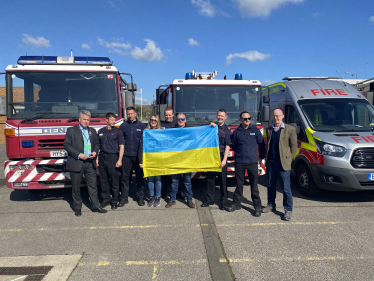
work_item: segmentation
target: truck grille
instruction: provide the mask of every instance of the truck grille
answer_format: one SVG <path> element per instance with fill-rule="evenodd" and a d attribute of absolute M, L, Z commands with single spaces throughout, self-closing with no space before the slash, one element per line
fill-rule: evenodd
<path fill-rule="evenodd" d="M 64 139 L 46 139 L 42 140 L 38 140 L 38 150 L 41 151 L 46 151 L 60 149 L 64 149 Z"/>
<path fill-rule="evenodd" d="M 351 165 L 355 168 L 359 168 L 363 169 L 374 168 L 374 148 L 360 148 L 356 150 L 355 150 L 352 156 L 351 161 Z"/>

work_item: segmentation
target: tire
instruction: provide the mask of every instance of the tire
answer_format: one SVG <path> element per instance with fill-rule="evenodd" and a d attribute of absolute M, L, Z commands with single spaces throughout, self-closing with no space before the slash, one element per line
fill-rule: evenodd
<path fill-rule="evenodd" d="M 301 194 L 307 197 L 311 197 L 316 195 L 317 194 L 319 190 L 316 186 L 311 173 L 307 165 L 306 164 L 302 164 L 297 170 L 297 171 L 296 177 L 297 185 Z"/>
<path fill-rule="evenodd" d="M 137 89 L 137 85 L 134 83 L 128 83 L 127 86 L 127 90 L 132 90 L 136 91 Z"/>

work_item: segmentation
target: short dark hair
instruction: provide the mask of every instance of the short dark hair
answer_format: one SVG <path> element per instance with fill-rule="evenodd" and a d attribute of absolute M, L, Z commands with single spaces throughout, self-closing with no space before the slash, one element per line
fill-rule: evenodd
<path fill-rule="evenodd" d="M 244 111 L 240 113 L 240 118 L 242 118 L 242 115 L 246 113 L 250 114 L 249 115 L 251 114 L 247 111 Z"/>
<path fill-rule="evenodd" d="M 112 118 L 110 117 L 116 118 L 116 114 L 112 112 L 108 112 L 108 114 L 107 112 L 105 116 L 106 118 L 107 119 Z"/>
<path fill-rule="evenodd" d="M 130 106 L 131 107 L 127 107 L 126 110 L 127 111 L 131 110 L 136 111 L 134 107 Z"/>
<path fill-rule="evenodd" d="M 219 109 L 217 112 L 218 115 L 218 112 L 224 112 L 225 114 L 226 115 L 227 115 L 227 111 L 224 109 Z"/>
<path fill-rule="evenodd" d="M 172 111 L 173 115 L 174 113 L 173 108 L 169 107 L 166 107 L 164 111 L 164 113 L 167 111 Z"/>

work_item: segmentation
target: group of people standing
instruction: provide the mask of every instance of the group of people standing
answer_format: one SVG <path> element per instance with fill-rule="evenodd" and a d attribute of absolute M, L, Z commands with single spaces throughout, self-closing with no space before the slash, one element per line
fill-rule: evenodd
<path fill-rule="evenodd" d="M 157 115 L 152 115 L 147 125 L 137 119 L 135 108 L 131 107 L 126 109 L 127 120 L 122 123 L 118 130 L 115 126 L 115 114 L 110 112 L 106 114 L 107 125 L 97 132 L 89 126 L 91 113 L 84 110 L 79 115 L 79 125 L 72 127 L 67 130 L 64 146 L 68 153 L 67 168 L 70 172 L 72 184 L 74 207 L 76 216 L 81 216 L 82 201 L 80 193 L 81 180 L 84 175 L 94 212 L 106 213 L 105 207 L 110 204 L 112 209 L 116 209 L 128 203 L 129 188 L 133 169 L 135 169 L 138 206 L 145 206 L 143 166 L 143 150 L 142 135 L 144 130 L 153 129 L 160 129 L 183 128 L 187 127 L 186 118 L 183 113 L 179 113 L 175 122 L 173 108 L 165 108 L 165 121 L 160 121 Z M 273 112 L 273 126 L 266 128 L 266 137 L 265 141 L 261 132 L 257 127 L 251 124 L 251 115 L 245 111 L 239 114 L 241 125 L 232 132 L 225 122 L 228 113 L 222 108 L 217 113 L 217 124 L 212 122 L 211 126 L 218 126 L 219 147 L 222 172 L 207 172 L 206 200 L 200 207 L 207 207 L 214 204 L 215 190 L 215 180 L 217 176 L 220 180 L 220 209 L 230 212 L 241 209 L 245 172 L 247 171 L 249 182 L 251 186 L 251 196 L 254 208 L 254 216 L 259 217 L 263 213 L 276 210 L 275 200 L 277 179 L 280 175 L 284 197 L 283 204 L 285 209 L 284 220 L 290 220 L 293 206 L 290 179 L 291 161 L 297 150 L 296 128 L 283 123 L 283 113 L 279 108 Z M 161 196 L 166 197 L 167 187 L 171 185 L 170 198 L 165 207 L 170 208 L 175 205 L 181 176 L 183 180 L 188 207 L 195 208 L 192 197 L 191 173 L 186 173 L 167 176 L 156 176 L 147 178 L 150 200 L 146 203 L 150 207 L 160 206 Z M 227 161 L 230 149 L 234 150 L 236 187 L 233 197 L 233 204 L 227 205 Z M 262 207 L 258 187 L 258 166 L 265 157 L 268 179 L 268 202 L 266 207 Z M 99 204 L 95 168 L 99 168 L 102 203 Z M 120 181 L 118 171 L 122 174 Z M 267 142 L 267 148 L 265 151 L 265 142 Z"/>

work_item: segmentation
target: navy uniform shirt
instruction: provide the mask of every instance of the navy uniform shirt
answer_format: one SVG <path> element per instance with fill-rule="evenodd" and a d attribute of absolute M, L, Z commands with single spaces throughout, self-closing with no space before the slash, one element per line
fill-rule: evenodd
<path fill-rule="evenodd" d="M 100 143 L 100 153 L 114 154 L 118 154 L 119 152 L 119 145 L 124 145 L 125 143 L 122 131 L 115 127 L 112 127 L 111 130 L 108 130 L 106 125 L 98 131 L 98 135 Z"/>
<path fill-rule="evenodd" d="M 250 164 L 254 163 L 258 163 L 259 158 L 263 159 L 264 157 L 265 149 L 264 140 L 260 130 L 257 127 L 250 124 L 248 128 L 244 129 L 241 124 L 231 135 L 232 148 L 235 154 L 234 156 L 235 162 L 240 163 Z"/>
<path fill-rule="evenodd" d="M 128 120 L 122 123 L 120 127 L 120 130 L 122 130 L 125 142 L 124 156 L 128 156 L 129 157 L 138 155 L 139 145 L 140 139 L 142 135 L 143 130 L 145 129 L 146 125 L 147 124 L 143 123 L 136 118 L 135 122 L 131 122 Z"/>
<path fill-rule="evenodd" d="M 169 128 L 174 128 L 176 124 L 176 121 L 169 122 L 167 121 L 161 121 L 161 125 L 160 123 L 161 127 L 162 127 L 166 129 Z"/>
<path fill-rule="evenodd" d="M 220 153 L 223 154 L 227 145 L 229 146 L 231 145 L 231 141 L 230 137 L 231 135 L 231 131 L 227 125 L 225 124 L 224 124 L 221 126 L 220 127 L 217 123 L 218 127 L 218 131 L 219 145 Z"/>

